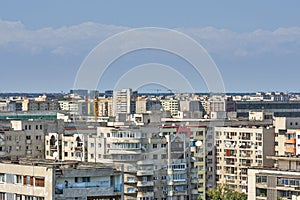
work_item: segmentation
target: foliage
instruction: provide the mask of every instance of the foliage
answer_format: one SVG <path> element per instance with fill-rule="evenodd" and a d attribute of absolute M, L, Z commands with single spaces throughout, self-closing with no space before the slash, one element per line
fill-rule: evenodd
<path fill-rule="evenodd" d="M 222 184 L 224 185 L 218 185 L 214 190 L 210 190 L 207 192 L 207 196 L 208 196 L 210 200 L 247 200 L 247 196 L 246 194 L 235 191 L 228 186 L 227 184 Z"/>

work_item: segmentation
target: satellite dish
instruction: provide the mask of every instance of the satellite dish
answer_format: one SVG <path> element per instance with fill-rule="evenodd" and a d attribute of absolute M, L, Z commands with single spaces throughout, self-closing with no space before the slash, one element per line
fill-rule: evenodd
<path fill-rule="evenodd" d="M 56 151 L 53 153 L 53 157 L 56 158 L 57 158 L 58 154 Z"/>
<path fill-rule="evenodd" d="M 197 141 L 195 144 L 197 147 L 202 146 L 203 142 L 202 144 L 202 141 Z"/>

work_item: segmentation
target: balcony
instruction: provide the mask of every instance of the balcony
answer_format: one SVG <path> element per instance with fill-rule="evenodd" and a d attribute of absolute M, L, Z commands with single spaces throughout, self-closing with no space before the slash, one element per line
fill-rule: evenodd
<path fill-rule="evenodd" d="M 126 190 L 125 189 L 124 194 L 136 194 L 137 192 L 136 188 L 135 190 Z"/>
<path fill-rule="evenodd" d="M 78 151 L 82 152 L 83 151 L 83 147 L 82 147 L 78 146 L 80 147 L 75 147 L 75 151 Z"/>
<path fill-rule="evenodd" d="M 142 152 L 140 148 L 132 149 L 114 149 L 110 148 L 107 152 L 107 154 L 123 154 L 121 155 L 128 154 L 141 154 Z"/>
<path fill-rule="evenodd" d="M 141 161 L 137 161 L 137 165 L 152 165 L 153 164 L 153 160 L 139 160 Z"/>
<path fill-rule="evenodd" d="M 252 138 L 248 136 L 242 136 L 241 139 L 244 140 L 250 140 Z"/>
<path fill-rule="evenodd" d="M 138 187 L 145 187 L 150 186 L 154 186 L 154 182 L 152 181 L 138 181 L 137 184 Z"/>
<path fill-rule="evenodd" d="M 192 189 L 191 192 L 191 194 L 196 195 L 198 195 L 198 190 L 196 189 Z"/>
<path fill-rule="evenodd" d="M 31 144 L 32 142 L 32 141 L 28 139 L 27 141 L 26 139 L 26 144 Z"/>
<path fill-rule="evenodd" d="M 137 172 L 137 176 L 153 176 L 154 174 L 153 170 L 138 170 Z"/>
<path fill-rule="evenodd" d="M 285 142 L 286 143 L 292 144 L 296 144 L 296 139 L 294 138 L 290 139 L 286 139 Z"/>
<path fill-rule="evenodd" d="M 57 149 L 57 145 L 50 145 L 50 149 L 52 150 L 56 150 Z"/>
<path fill-rule="evenodd" d="M 182 195 L 187 195 L 187 191 L 178 191 L 174 190 L 172 191 L 168 191 L 168 196 Z"/>
<path fill-rule="evenodd" d="M 121 193 L 121 188 L 117 187 L 118 188 L 110 187 L 98 187 L 94 186 L 88 187 L 88 185 L 81 185 L 83 186 L 77 185 L 78 186 L 74 185 L 72 187 L 62 188 L 60 188 L 56 187 L 55 192 L 57 197 L 69 198 L 81 196 L 85 196 L 89 194 L 92 194 L 96 196 L 105 195 L 110 195 L 118 193 L 122 194 Z"/>
<path fill-rule="evenodd" d="M 137 198 L 150 197 L 154 197 L 154 192 L 138 192 L 137 197 Z"/>
<path fill-rule="evenodd" d="M 290 153 L 296 153 L 296 148 L 287 148 L 286 147 L 285 152 Z"/>
<path fill-rule="evenodd" d="M 135 180 L 124 180 L 124 183 L 127 184 L 133 184 L 137 183 L 137 180 L 133 179 Z"/>

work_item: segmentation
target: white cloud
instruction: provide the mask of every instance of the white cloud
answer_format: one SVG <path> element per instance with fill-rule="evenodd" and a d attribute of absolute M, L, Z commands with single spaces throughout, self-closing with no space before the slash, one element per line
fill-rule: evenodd
<path fill-rule="evenodd" d="M 236 32 L 226 29 L 218 29 L 211 27 L 204 28 L 182 29 L 178 30 L 186 33 L 190 35 L 202 44 L 210 53 L 214 53 L 221 56 L 245 56 L 260 55 L 265 53 L 282 54 L 292 53 L 300 50 L 300 27 L 280 28 L 273 31 L 268 31 L 259 29 L 252 32 L 246 32 L 240 33 Z"/>
<path fill-rule="evenodd" d="M 67 54 L 76 55 L 87 52 L 101 41 L 114 34 L 129 29 L 125 27 L 110 25 L 105 25 L 89 22 L 71 26 L 66 26 L 56 29 L 49 27 L 36 30 L 27 29 L 23 23 L 18 21 L 6 21 L 0 20 L 0 49 L 11 51 L 25 51 L 34 54 L 39 54 L 46 53 L 63 56 Z M 224 57 L 241 57 L 257 55 L 261 55 L 266 53 L 279 54 L 286 54 L 300 51 L 300 27 L 279 28 L 273 31 L 268 31 L 259 29 L 252 32 L 237 32 L 227 29 L 219 29 L 212 27 L 206 27 L 202 28 L 181 28 L 176 29 L 189 35 L 201 44 L 211 53 Z"/>
<path fill-rule="evenodd" d="M 30 52 L 34 54 L 39 53 L 52 53 L 56 55 L 76 54 L 83 52 L 92 47 L 106 38 L 114 34 L 122 31 L 128 29 L 124 27 L 109 25 L 105 25 L 88 22 L 77 25 L 71 26 L 67 26 L 56 29 L 49 27 L 36 30 L 28 30 L 21 22 L 1 21 L 0 19 L 0 48 L 6 48 L 10 50 L 10 51 L 17 50 L 17 51 L 22 50 Z"/>

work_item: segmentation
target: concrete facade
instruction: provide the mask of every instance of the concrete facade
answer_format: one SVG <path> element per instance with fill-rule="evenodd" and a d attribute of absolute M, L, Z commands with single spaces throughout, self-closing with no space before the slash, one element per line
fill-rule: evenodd
<path fill-rule="evenodd" d="M 266 127 L 215 127 L 215 131 L 217 151 L 217 176 L 218 184 L 228 184 L 232 188 L 240 192 L 247 193 L 248 189 L 247 181 L 247 171 L 249 167 L 258 166 L 272 166 L 273 162 L 266 157 L 274 154 L 274 128 Z"/>

